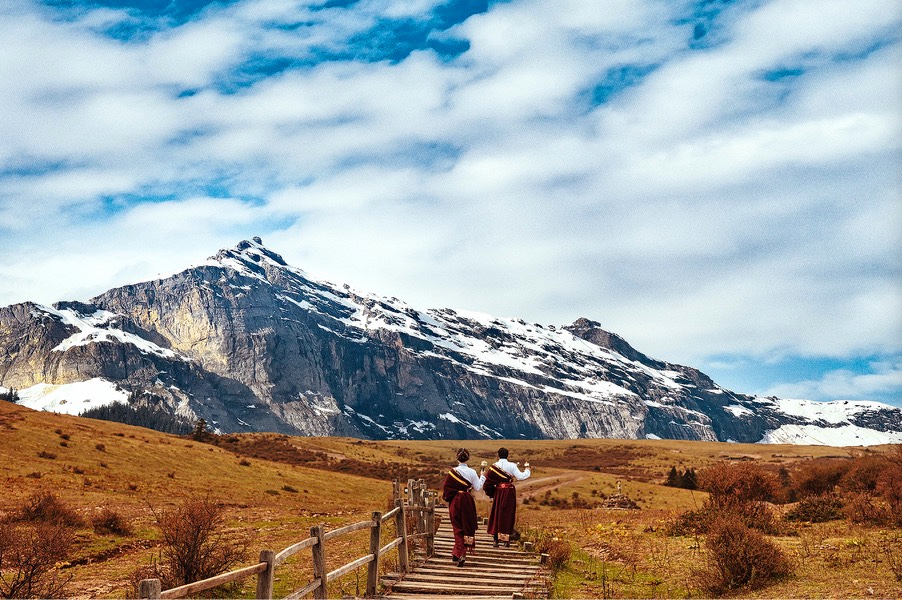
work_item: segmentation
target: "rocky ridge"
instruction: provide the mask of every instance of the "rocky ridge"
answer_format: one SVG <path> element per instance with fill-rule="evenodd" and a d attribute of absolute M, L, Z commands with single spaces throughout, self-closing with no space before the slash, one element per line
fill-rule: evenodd
<path fill-rule="evenodd" d="M 882 404 L 857 402 L 828 406 L 754 397 L 725 390 L 696 369 L 651 359 L 593 321 L 584 318 L 562 328 L 450 309 L 420 311 L 395 298 L 383 298 L 319 280 L 292 266 L 255 237 L 171 277 L 115 288 L 86 302 L 60 302 L 51 307 L 26 303 L 0 308 L 0 387 L 21 389 L 22 402 L 39 406 L 51 387 L 64 397 L 67 383 L 103 381 L 116 393 L 135 392 L 133 402 L 150 403 L 188 419 L 204 418 L 223 431 L 271 431 L 308 435 L 344 435 L 371 438 L 571 438 L 584 437 L 661 438 L 748 442 L 816 441 L 820 431 L 841 432 L 851 446 L 876 433 L 875 441 L 902 439 L 902 410 Z"/>

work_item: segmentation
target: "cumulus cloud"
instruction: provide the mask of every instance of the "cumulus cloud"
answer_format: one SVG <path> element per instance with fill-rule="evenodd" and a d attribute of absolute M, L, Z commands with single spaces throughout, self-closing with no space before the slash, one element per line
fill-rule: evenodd
<path fill-rule="evenodd" d="M 867 400 L 878 396 L 902 394 L 902 363 L 879 362 L 869 365 L 869 372 L 861 373 L 846 369 L 833 370 L 826 373 L 819 379 L 780 384 L 770 388 L 765 394 L 786 398 Z"/>
<path fill-rule="evenodd" d="M 557 323 L 589 315 L 652 355 L 695 365 L 721 353 L 765 358 L 777 350 L 808 356 L 854 357 L 898 352 L 902 331 L 902 207 L 898 174 L 902 83 L 898 9 L 892 0 L 772 0 L 713 8 L 679 1 L 611 1 L 601 11 L 594 2 L 493 1 L 480 13 L 467 2 L 364 0 L 340 8 L 312 2 L 246 0 L 173 15 L 75 5 L 66 11 L 29 2 L 1 8 L 0 35 L 9 42 L 0 58 L 0 113 L 0 162 L 0 234 L 15 241 L 0 259 L 0 276 L 16 285 L 0 288 L 0 303 L 79 296 L 130 280 L 178 269 L 244 237 L 259 234 L 290 261 L 314 273 L 427 306 L 457 306 Z"/>

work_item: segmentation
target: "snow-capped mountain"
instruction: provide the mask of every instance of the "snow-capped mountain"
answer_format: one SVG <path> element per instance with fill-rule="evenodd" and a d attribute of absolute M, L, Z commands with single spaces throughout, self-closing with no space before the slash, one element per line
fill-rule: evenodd
<path fill-rule="evenodd" d="M 315 278 L 291 266 L 256 237 L 171 277 L 113 289 L 87 302 L 61 302 L 49 307 L 26 303 L 0 308 L 0 387 L 18 389 L 21 404 L 76 414 L 102 402 L 125 402 L 129 392 L 138 392 L 135 402 L 156 404 L 168 411 L 192 419 L 202 417 L 223 431 L 273 431 L 311 435 L 346 435 L 371 438 L 564 438 L 587 437 L 654 438 L 848 445 L 902 442 L 902 409 L 871 402 L 820 403 L 753 397 L 725 390 L 698 370 L 649 358 L 595 322 L 583 318 L 563 328 L 451 309 L 418 310 L 397 299 L 365 294 Z"/>

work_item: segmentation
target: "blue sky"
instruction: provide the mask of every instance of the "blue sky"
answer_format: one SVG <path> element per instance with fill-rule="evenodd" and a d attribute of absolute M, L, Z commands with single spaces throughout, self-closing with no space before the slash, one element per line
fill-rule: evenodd
<path fill-rule="evenodd" d="M 396 296 L 423 308 L 452 306 L 558 324 L 589 316 L 651 356 L 700 368 L 734 391 L 814 399 L 872 399 L 902 405 L 902 165 L 900 159 L 902 97 L 900 5 L 897 0 L 506 0 L 344 0 L 146 1 L 0 0 L 0 141 L 0 303 L 84 299 L 117 285 L 173 272 L 254 234 L 308 272 L 364 290 Z"/>

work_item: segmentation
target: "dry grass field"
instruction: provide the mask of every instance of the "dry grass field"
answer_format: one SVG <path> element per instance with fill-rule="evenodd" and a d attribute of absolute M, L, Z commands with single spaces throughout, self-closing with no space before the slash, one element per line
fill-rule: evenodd
<path fill-rule="evenodd" d="M 13 518 L 36 493 L 52 492 L 81 516 L 83 524 L 75 528 L 75 543 L 59 568 L 72 598 L 128 597 L 136 570 L 148 566 L 161 549 L 161 534 L 154 515 L 174 508 L 187 498 L 207 497 L 224 507 L 224 536 L 230 543 L 247 546 L 246 564 L 252 564 L 263 547 L 278 551 L 307 536 L 310 526 L 322 523 L 334 527 L 368 518 L 372 510 L 387 510 L 393 478 L 421 477 L 438 486 L 460 441 L 377 442 L 338 438 L 301 438 L 270 434 L 226 435 L 207 443 L 119 424 L 33 411 L 0 401 L 0 517 Z M 678 514 L 703 507 L 707 493 L 662 485 L 670 468 L 700 470 L 718 464 L 751 464 L 793 470 L 812 458 L 847 460 L 866 451 L 823 447 L 749 445 L 671 441 L 569 440 L 565 441 L 508 441 L 512 460 L 533 463 L 533 478 L 518 485 L 520 530 L 528 537 L 566 545 L 569 555 L 555 575 L 555 597 L 698 597 L 706 595 L 697 581 L 708 551 L 702 534 L 669 535 Z M 823 597 L 902 597 L 902 585 L 893 571 L 902 567 L 902 533 L 898 528 L 861 524 L 842 519 L 822 523 L 784 522 L 778 535 L 768 535 L 792 562 L 793 574 L 760 588 L 735 592 L 744 597 L 818 598 Z M 284 595 L 307 582 L 310 572 L 304 552 L 277 571 L 276 593 Z M 368 541 L 366 531 L 336 543 L 327 558 L 331 569 L 365 553 Z M 104 509 L 116 512 L 131 526 L 131 534 L 97 533 L 92 525 Z M 353 596 L 362 593 L 366 569 L 344 578 L 329 594 Z M 493 458 L 499 441 L 469 441 L 472 463 Z M 604 509 L 603 501 L 617 492 L 618 481 L 623 493 L 639 505 L 639 510 Z M 253 582 L 227 592 L 230 596 L 252 597 Z M 488 515 L 488 499 L 478 498 L 479 513 Z M 794 505 L 786 504 L 772 507 L 782 515 Z"/>

